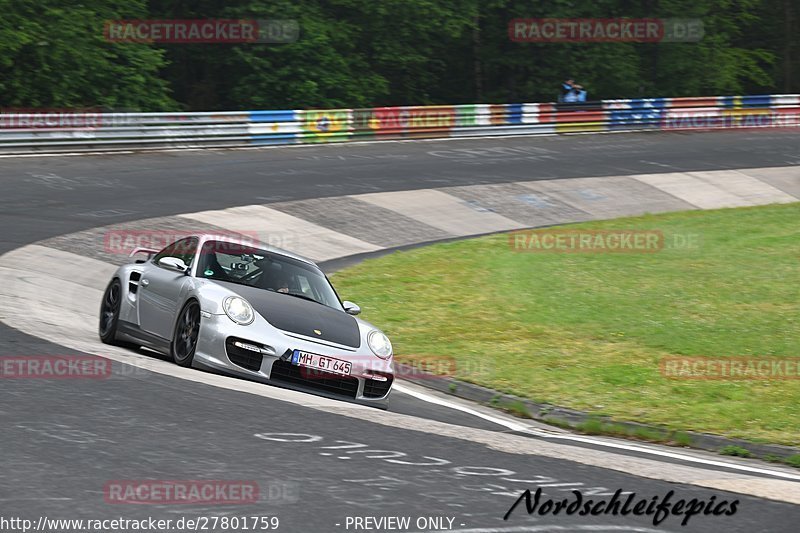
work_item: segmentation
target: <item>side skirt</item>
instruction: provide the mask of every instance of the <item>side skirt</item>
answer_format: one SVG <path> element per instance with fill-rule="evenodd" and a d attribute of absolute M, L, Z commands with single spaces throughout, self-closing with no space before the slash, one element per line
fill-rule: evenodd
<path fill-rule="evenodd" d="M 119 340 L 132 343 L 142 345 L 168 356 L 170 355 L 170 347 L 171 341 L 145 331 L 141 329 L 138 325 L 124 321 L 118 321 L 116 338 Z"/>

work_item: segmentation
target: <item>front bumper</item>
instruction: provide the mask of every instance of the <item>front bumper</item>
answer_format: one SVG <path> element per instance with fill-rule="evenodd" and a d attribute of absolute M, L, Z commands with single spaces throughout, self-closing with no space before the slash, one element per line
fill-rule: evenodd
<path fill-rule="evenodd" d="M 394 378 L 391 360 L 384 360 L 371 353 L 365 342 L 357 349 L 349 349 L 327 343 L 315 342 L 277 330 L 258 315 L 252 325 L 242 326 L 234 323 L 225 315 L 211 315 L 202 317 L 199 337 L 193 366 L 337 399 L 342 399 L 385 408 Z M 351 374 L 346 376 L 310 369 L 291 364 L 292 350 L 301 350 L 351 362 Z M 239 341 L 237 347 L 232 341 Z"/>

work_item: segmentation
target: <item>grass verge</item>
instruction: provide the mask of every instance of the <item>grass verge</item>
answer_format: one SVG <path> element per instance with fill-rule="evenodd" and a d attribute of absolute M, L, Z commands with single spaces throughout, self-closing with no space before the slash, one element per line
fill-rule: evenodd
<path fill-rule="evenodd" d="M 369 260 L 333 276 L 340 295 L 361 305 L 366 319 L 382 327 L 393 341 L 397 360 L 407 362 L 434 357 L 453 358 L 454 377 L 524 398 L 624 420 L 656 424 L 674 430 L 690 430 L 777 444 L 800 445 L 800 418 L 796 414 L 800 398 L 799 379 L 695 380 L 667 378 L 659 369 L 663 358 L 676 356 L 711 357 L 791 358 L 800 356 L 800 204 L 655 215 L 567 226 L 571 230 L 655 230 L 665 234 L 665 247 L 657 253 L 523 253 L 512 251 L 507 234 L 435 245 Z"/>

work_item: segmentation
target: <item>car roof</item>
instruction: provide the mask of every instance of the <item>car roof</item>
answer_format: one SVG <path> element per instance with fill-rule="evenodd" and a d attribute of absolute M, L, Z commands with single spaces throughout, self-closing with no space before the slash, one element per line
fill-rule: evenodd
<path fill-rule="evenodd" d="M 319 266 L 311 259 L 284 249 L 272 246 L 268 244 L 246 236 L 239 238 L 228 235 L 222 235 L 210 233 L 196 234 L 200 241 L 200 246 L 209 241 L 218 241 L 252 247 L 262 249 L 269 252 L 305 262 L 319 268 Z"/>

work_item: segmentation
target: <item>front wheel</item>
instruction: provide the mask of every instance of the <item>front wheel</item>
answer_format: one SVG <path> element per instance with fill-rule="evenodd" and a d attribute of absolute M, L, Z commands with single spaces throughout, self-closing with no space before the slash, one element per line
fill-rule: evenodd
<path fill-rule="evenodd" d="M 120 344 L 116 339 L 116 334 L 118 325 L 122 294 L 122 290 L 121 285 L 118 279 L 113 279 L 107 287 L 102 300 L 100 312 L 98 333 L 102 343 L 115 345 Z"/>
<path fill-rule="evenodd" d="M 200 305 L 194 300 L 187 303 L 181 312 L 177 321 L 172 343 L 171 350 L 172 357 L 175 363 L 183 367 L 191 367 L 198 342 L 200 323 Z"/>

